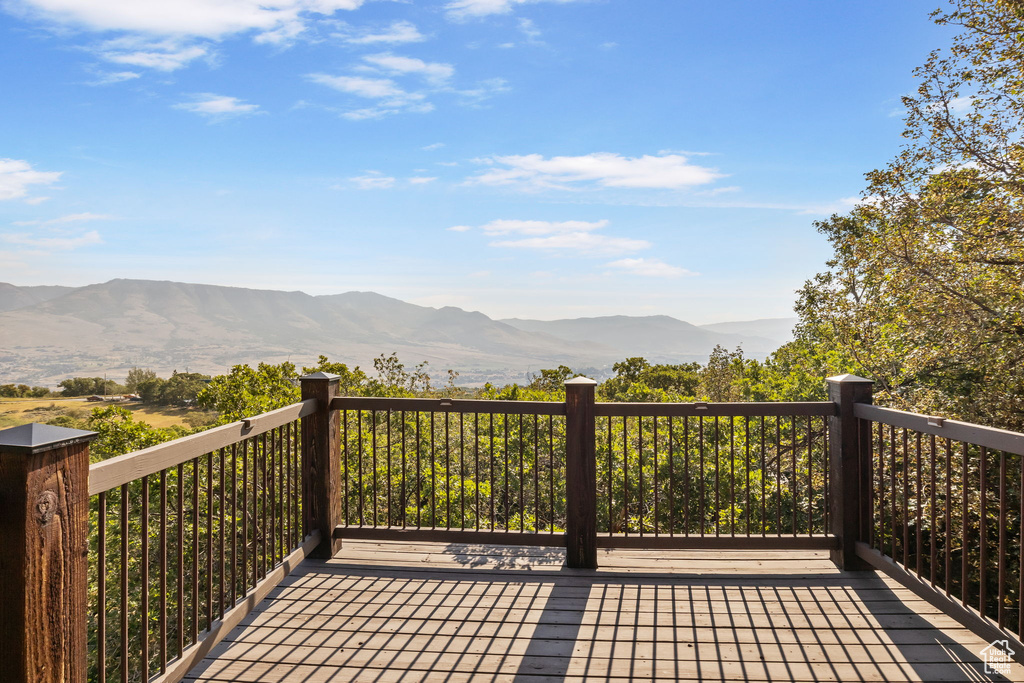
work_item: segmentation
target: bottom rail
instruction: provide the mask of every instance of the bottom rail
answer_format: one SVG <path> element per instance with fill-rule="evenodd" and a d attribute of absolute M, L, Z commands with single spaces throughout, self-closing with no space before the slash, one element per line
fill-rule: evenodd
<path fill-rule="evenodd" d="M 840 547 L 838 538 L 828 535 L 800 536 L 670 536 L 663 535 L 653 536 L 640 536 L 632 534 L 628 536 L 622 535 L 598 535 L 597 546 L 607 548 L 670 549 L 745 550 L 829 550 Z"/>
<path fill-rule="evenodd" d="M 654 536 L 618 535 L 598 535 L 597 546 L 602 548 L 744 550 L 831 550 L 839 547 L 838 538 L 828 535 L 798 536 L 668 536 L 662 535 Z M 333 532 L 333 538 L 348 539 L 392 541 L 417 541 L 561 547 L 566 547 L 566 539 L 563 533 L 484 531 L 440 528 L 415 528 L 338 525 Z"/>
<path fill-rule="evenodd" d="M 355 526 L 338 525 L 334 530 L 333 538 L 370 540 L 447 542 L 510 545 L 566 547 L 565 535 L 561 533 L 541 533 L 510 531 L 482 531 L 440 528 L 418 528 Z"/>

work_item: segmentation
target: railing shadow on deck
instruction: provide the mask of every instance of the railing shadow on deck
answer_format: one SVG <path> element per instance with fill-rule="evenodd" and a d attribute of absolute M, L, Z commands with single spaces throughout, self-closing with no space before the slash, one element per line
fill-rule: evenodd
<path fill-rule="evenodd" d="M 445 680 L 473 675 L 510 675 L 523 683 L 571 677 L 634 679 L 857 681 L 904 680 L 953 680 L 1008 681 L 1005 677 L 985 676 L 977 654 L 936 629 L 871 572 L 767 572 L 763 574 L 696 573 L 566 570 L 556 567 L 563 550 L 531 548 L 528 552 L 553 565 L 529 571 L 514 562 L 518 548 L 456 546 L 442 550 L 459 566 L 345 563 L 344 559 L 302 565 L 275 594 L 294 584 L 350 587 L 302 607 L 263 608 L 248 619 L 260 623 L 273 610 L 289 619 L 230 645 L 241 670 L 258 677 L 264 670 L 310 677 L 315 666 L 339 667 L 353 680 L 378 681 L 403 671 L 413 679 Z M 327 624 L 341 614 L 347 615 L 343 624 Z M 278 646 L 267 660 L 267 644 Z"/>
<path fill-rule="evenodd" d="M 530 570 L 537 567 L 561 572 L 550 581 L 550 589 L 543 601 L 537 627 L 553 631 L 532 636 L 518 665 L 516 680 L 529 683 L 538 675 L 564 677 L 581 664 L 588 674 L 631 678 L 662 675 L 730 678 L 737 681 L 761 677 L 849 681 L 888 680 L 895 669 L 907 676 L 932 681 L 951 665 L 963 674 L 964 680 L 1009 681 L 1005 676 L 984 673 L 980 652 L 972 652 L 925 619 L 871 572 L 840 571 L 834 574 L 780 573 L 737 577 L 729 574 L 645 573 L 642 578 L 628 573 L 575 570 L 556 566 L 565 556 L 563 549 L 510 547 L 459 543 L 444 547 L 455 563 L 474 568 Z M 654 593 L 650 645 L 640 639 L 641 597 L 649 591 Z M 672 586 L 668 607 L 672 623 L 668 640 L 659 640 L 661 591 L 665 586 Z M 582 653 L 580 636 L 586 627 L 594 629 L 587 654 Z M 613 641 L 598 640 L 598 629 L 608 624 L 611 615 Z M 674 670 L 665 671 L 657 655 L 669 649 Z M 635 600 L 614 595 L 615 588 L 628 586 L 637 593 Z M 535 609 L 538 598 L 535 591 L 524 609 Z M 723 614 L 712 607 L 716 597 L 725 605 Z M 655 660 L 653 670 L 645 670 L 644 660 Z M 595 661 L 608 659 L 603 672 Z M 688 617 L 688 624 L 679 624 L 679 614 Z M 627 637 L 621 642 L 616 637 L 621 629 Z M 681 670 L 680 662 L 692 662 L 691 666 Z M 613 662 L 629 662 L 624 670 Z M 789 604 L 795 613 L 779 609 Z M 680 658 L 680 648 L 692 651 Z M 586 619 L 588 605 L 594 617 Z M 623 603 L 635 605 L 630 613 Z M 505 580 L 520 581 L 518 574 Z M 849 631 L 845 641 L 838 633 Z"/>

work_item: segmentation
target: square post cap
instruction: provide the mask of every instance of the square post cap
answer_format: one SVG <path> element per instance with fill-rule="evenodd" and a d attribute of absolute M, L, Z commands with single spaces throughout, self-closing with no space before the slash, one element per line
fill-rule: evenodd
<path fill-rule="evenodd" d="M 31 423 L 0 431 L 0 451 L 15 453 L 32 454 L 80 443 L 88 443 L 97 437 L 98 433 L 94 432 L 36 423 Z"/>
<path fill-rule="evenodd" d="M 566 385 L 595 385 L 598 383 L 596 381 L 590 378 L 582 376 L 578 376 L 565 382 Z"/>
<path fill-rule="evenodd" d="M 826 382 L 833 384 L 861 383 L 874 384 L 874 380 L 868 379 L 851 374 L 845 374 L 826 378 Z"/>
<path fill-rule="evenodd" d="M 311 380 L 318 380 L 337 381 L 340 379 L 340 375 L 323 372 L 322 371 L 306 375 L 300 377 L 300 381 Z"/>

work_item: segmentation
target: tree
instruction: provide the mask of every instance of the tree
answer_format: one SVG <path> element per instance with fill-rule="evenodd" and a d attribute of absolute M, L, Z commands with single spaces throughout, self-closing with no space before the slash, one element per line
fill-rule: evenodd
<path fill-rule="evenodd" d="M 156 379 L 157 377 L 156 373 L 148 368 L 144 370 L 134 366 L 128 373 L 125 382 L 125 387 L 129 393 L 138 393 L 139 385 L 143 382 Z"/>
<path fill-rule="evenodd" d="M 692 399 L 697 393 L 699 382 L 699 373 L 701 366 L 698 362 L 678 364 L 658 364 L 650 366 L 643 374 L 644 382 L 654 389 L 660 389 L 679 397 L 679 399 Z"/>
<path fill-rule="evenodd" d="M 125 388 L 112 380 L 106 380 L 101 377 L 75 377 L 61 381 L 58 386 L 62 387 L 62 395 L 68 397 L 91 395 L 113 395 L 125 393 Z"/>
<path fill-rule="evenodd" d="M 0 397 L 13 398 L 41 398 L 50 394 L 49 388 L 37 386 L 33 387 L 23 384 L 5 384 L 0 386 Z"/>
<path fill-rule="evenodd" d="M 139 382 L 135 391 L 145 403 L 155 403 L 160 400 L 164 385 L 168 382 L 166 380 L 158 377 L 154 377 L 149 379 L 145 379 Z"/>
<path fill-rule="evenodd" d="M 532 389 L 556 394 L 560 393 L 564 394 L 564 385 L 567 380 L 578 375 L 568 367 L 560 364 L 556 369 L 540 369 L 539 374 L 532 377 L 529 386 Z"/>
<path fill-rule="evenodd" d="M 835 216 L 817 225 L 832 244 L 833 254 L 825 270 L 804 286 L 797 307 L 808 342 L 837 348 L 854 363 L 849 370 L 875 379 L 879 403 L 1013 428 L 1024 428 L 1024 288 L 1024 147 L 1020 139 L 1024 122 L 1024 9 L 1020 3 L 1001 0 L 955 0 L 950 11 L 933 14 L 937 23 L 963 29 L 948 50 L 935 50 L 915 73 L 920 83 L 916 93 L 903 99 L 906 109 L 905 146 L 887 167 L 870 172 L 864 201 L 847 216 Z"/>
<path fill-rule="evenodd" d="M 741 401 L 740 381 L 744 373 L 744 361 L 741 348 L 737 348 L 734 352 L 730 352 L 720 345 L 716 345 L 709 357 L 708 364 L 699 371 L 698 397 L 703 400 L 715 402 Z"/>
<path fill-rule="evenodd" d="M 199 394 L 211 379 L 209 375 L 205 375 L 198 373 L 179 373 L 175 371 L 162 386 L 159 395 L 158 404 L 183 406 L 195 403 Z"/>
<path fill-rule="evenodd" d="M 412 371 L 407 371 L 404 364 L 399 361 L 397 353 L 393 352 L 388 356 L 382 354 L 373 361 L 378 377 L 368 382 L 369 395 L 387 397 L 412 396 L 430 394 L 432 389 L 430 376 L 427 372 L 428 361 L 423 361 L 415 366 Z"/>
<path fill-rule="evenodd" d="M 247 365 L 235 365 L 229 374 L 215 377 L 199 393 L 196 402 L 201 408 L 218 412 L 221 423 L 228 423 L 287 406 L 301 399 L 296 366 L 288 361 L 277 365 L 261 363 L 254 369 Z"/>
<path fill-rule="evenodd" d="M 301 368 L 304 375 L 319 372 L 334 374 L 339 376 L 339 394 L 345 396 L 359 396 L 365 393 L 369 377 L 356 365 L 351 371 L 346 364 L 330 361 L 327 356 L 319 355 L 317 366 Z"/>

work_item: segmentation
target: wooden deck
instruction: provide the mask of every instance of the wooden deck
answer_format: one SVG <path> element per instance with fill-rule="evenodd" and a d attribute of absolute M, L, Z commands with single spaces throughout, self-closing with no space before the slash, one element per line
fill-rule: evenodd
<path fill-rule="evenodd" d="M 1014 663 L 1008 678 L 986 674 L 978 653 L 989 644 L 893 581 L 872 572 L 839 572 L 823 552 L 600 550 L 600 571 L 563 570 L 563 549 L 455 544 L 346 541 L 344 549 L 331 561 L 305 561 L 185 680 L 318 683 L 326 681 L 619 681 L 642 680 L 769 681 L 1024 681 L 1024 667 Z"/>

